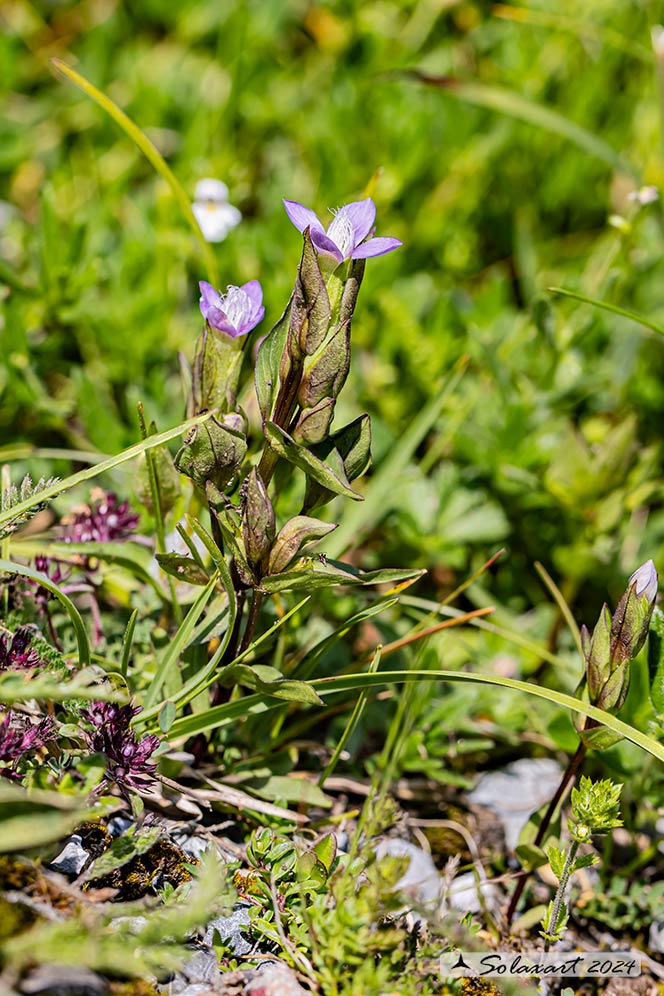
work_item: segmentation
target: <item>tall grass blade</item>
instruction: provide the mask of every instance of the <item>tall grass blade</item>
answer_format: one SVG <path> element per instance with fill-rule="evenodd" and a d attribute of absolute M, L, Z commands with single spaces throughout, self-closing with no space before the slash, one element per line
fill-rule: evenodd
<path fill-rule="evenodd" d="M 624 309 L 611 303 L 592 298 L 578 292 L 556 287 L 548 287 L 550 293 L 570 298 L 590 305 L 597 308 L 619 315 L 645 327 L 661 335 L 664 335 L 664 327 L 652 321 L 644 315 Z"/>
<path fill-rule="evenodd" d="M 209 280 L 215 287 L 219 287 L 219 276 L 216 258 L 212 247 L 205 239 L 193 212 L 190 198 L 156 147 L 140 129 L 112 100 L 75 70 L 58 58 L 52 58 L 51 64 L 56 73 L 73 83 L 104 110 L 136 145 L 157 172 L 168 184 L 201 249 L 206 265 Z"/>
<path fill-rule="evenodd" d="M 484 684 L 515 690 L 544 700 L 595 720 L 600 724 L 607 727 L 664 763 L 664 744 L 659 742 L 608 713 L 570 695 L 524 681 L 492 675 L 454 671 L 422 671 L 418 670 L 353 674 L 313 680 L 310 685 L 322 697 L 331 693 L 365 690 L 372 687 L 409 682 L 442 681 Z M 264 699 L 261 695 L 253 694 L 237 701 L 218 706 L 193 716 L 184 717 L 174 723 L 170 731 L 169 739 L 173 740 L 228 725 L 244 717 L 280 707 L 281 703 Z"/>
<path fill-rule="evenodd" d="M 451 96 L 471 104 L 501 113 L 535 126 L 567 140 L 604 163 L 615 171 L 629 174 L 638 182 L 640 178 L 639 172 L 610 145 L 590 131 L 551 108 L 530 100 L 511 90 L 479 83 L 465 83 L 454 78 L 433 75 L 412 69 L 409 75 L 428 85 L 439 88 Z"/>
<path fill-rule="evenodd" d="M 213 592 L 218 580 L 216 573 L 200 592 L 169 645 L 144 696 L 144 703 L 146 710 L 154 705 L 164 684 L 177 664 L 180 656 L 187 646 L 195 628 Z"/>
<path fill-rule="evenodd" d="M 191 427 L 204 422 L 212 416 L 213 412 L 207 412 L 184 422 L 173 428 L 152 436 L 112 457 L 106 459 L 90 467 L 76 473 L 39 492 L 30 498 L 0 513 L 0 527 L 20 516 L 35 505 L 52 499 L 78 485 L 94 478 L 128 461 L 157 446 L 183 435 Z"/>
<path fill-rule="evenodd" d="M 44 574 L 32 568 L 5 560 L 0 560 L 0 571 L 12 574 L 17 574 L 35 582 L 49 591 L 59 600 L 69 617 L 75 633 L 77 643 L 79 662 L 82 667 L 88 666 L 90 662 L 90 648 L 87 633 L 81 616 L 76 607 L 66 594 L 52 581 Z"/>

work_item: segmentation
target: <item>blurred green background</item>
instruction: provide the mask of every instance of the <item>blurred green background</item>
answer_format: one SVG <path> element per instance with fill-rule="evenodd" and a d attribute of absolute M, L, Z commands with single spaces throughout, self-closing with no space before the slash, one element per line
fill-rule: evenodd
<path fill-rule="evenodd" d="M 661 563 L 664 535 L 661 447 L 664 339 L 629 320 L 548 294 L 549 286 L 567 287 L 664 321 L 664 225 L 660 203 L 641 207 L 627 196 L 643 184 L 664 184 L 658 67 L 650 32 L 664 11 L 646 0 L 567 0 L 511 6 L 444 0 L 315 3 L 295 0 L 5 2 L 0 6 L 3 113 L 0 123 L 0 392 L 0 437 L 5 458 L 17 443 L 112 453 L 137 440 L 136 401 L 162 429 L 181 421 L 185 407 L 177 351 L 190 359 L 200 326 L 196 282 L 205 276 L 204 261 L 169 189 L 125 135 L 82 93 L 51 74 L 48 59 L 61 57 L 116 101 L 156 144 L 189 194 L 202 176 L 223 178 L 245 218 L 217 248 L 222 287 L 259 277 L 265 290 L 266 330 L 280 315 L 293 282 L 301 241 L 284 214 L 281 197 L 299 200 L 322 214 L 370 189 L 378 207 L 377 234 L 401 237 L 403 250 L 370 262 L 353 330 L 354 362 L 341 420 L 364 409 L 373 415 L 376 474 L 366 485 L 367 503 L 344 511 L 343 529 L 360 543 L 359 562 L 427 566 L 429 591 L 438 597 L 503 544 L 509 552 L 491 587 L 506 612 L 522 614 L 545 596 L 532 564 L 543 560 L 584 619 L 592 620 L 602 599 L 620 595 L 627 575 L 648 556 Z M 31 460 L 24 467 L 66 473 L 71 463 Z M 537 636 L 547 636 L 551 615 L 532 617 Z M 385 458 L 396 456 L 392 474 L 379 474 Z"/>

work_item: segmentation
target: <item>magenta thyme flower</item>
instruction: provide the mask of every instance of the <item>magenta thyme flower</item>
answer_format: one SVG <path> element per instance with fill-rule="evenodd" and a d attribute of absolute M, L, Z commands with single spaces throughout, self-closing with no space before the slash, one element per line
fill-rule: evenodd
<path fill-rule="evenodd" d="M 14 780 L 20 779 L 21 775 L 17 770 L 19 763 L 28 752 L 34 752 L 43 747 L 46 742 L 54 738 L 55 734 L 55 728 L 52 719 L 48 717 L 42 720 L 37 724 L 31 724 L 27 718 L 9 709 L 4 715 L 0 715 L 0 775 Z"/>
<path fill-rule="evenodd" d="M 202 281 L 198 284 L 201 292 L 200 305 L 201 313 L 209 326 L 236 338 L 248 333 L 264 318 L 265 310 L 262 304 L 262 289 L 258 280 L 252 280 L 240 287 L 228 286 L 226 295 L 221 295 L 208 282 Z"/>
<path fill-rule="evenodd" d="M 62 539 L 66 542 L 106 542 L 126 539 L 134 532 L 140 517 L 131 511 L 127 500 L 119 503 L 115 494 L 105 492 L 99 488 L 92 490 L 89 505 L 82 505 L 72 510 L 70 514 L 61 520 L 60 531 Z"/>
<path fill-rule="evenodd" d="M 41 660 L 37 651 L 29 646 L 34 636 L 26 625 L 18 628 L 11 639 L 7 634 L 0 635 L 0 670 L 26 670 L 40 666 Z"/>
<path fill-rule="evenodd" d="M 366 238 L 372 233 L 376 212 L 375 205 L 371 197 L 342 206 L 336 212 L 326 231 L 318 217 L 314 212 L 296 201 L 284 200 L 284 205 L 289 218 L 298 230 L 302 233 L 308 226 L 312 242 L 318 251 L 333 256 L 339 263 L 349 258 L 355 259 L 368 258 L 385 254 L 392 251 L 403 244 L 399 239 L 388 237 Z"/>
<path fill-rule="evenodd" d="M 157 764 L 149 760 L 161 741 L 157 735 L 149 735 L 139 741 L 130 725 L 131 720 L 142 708 L 130 705 L 120 706 L 113 703 L 98 702 L 91 705 L 89 709 L 82 711 L 82 718 L 92 725 L 92 731 L 84 731 L 85 740 L 91 751 L 105 755 L 106 761 L 106 779 L 115 783 L 124 789 L 144 790 L 152 784 Z"/>

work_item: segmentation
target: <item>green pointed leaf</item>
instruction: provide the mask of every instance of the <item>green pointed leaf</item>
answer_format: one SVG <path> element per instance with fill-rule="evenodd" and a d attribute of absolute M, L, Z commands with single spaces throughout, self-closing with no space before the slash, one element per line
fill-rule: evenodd
<path fill-rule="evenodd" d="M 284 678 L 275 668 L 264 665 L 233 664 L 229 666 L 219 673 L 219 683 L 226 687 L 241 684 L 254 690 L 279 699 L 304 703 L 314 705 L 323 705 L 322 700 L 307 682 Z"/>
<path fill-rule="evenodd" d="M 651 621 L 648 652 L 648 664 L 650 687 L 650 695 L 654 710 L 659 716 L 664 715 L 664 614 L 661 609 L 655 608 Z"/>
<path fill-rule="evenodd" d="M 200 568 L 197 562 L 185 555 L 174 553 L 166 553 L 164 554 L 156 554 L 156 559 L 163 571 L 179 580 L 195 585 L 206 585 L 210 579 L 208 574 Z"/>
<path fill-rule="evenodd" d="M 547 857 L 542 848 L 536 846 L 532 844 L 521 844 L 516 847 L 515 853 L 519 860 L 523 869 L 529 872 L 537 868 L 541 867 L 547 863 Z"/>
<path fill-rule="evenodd" d="M 268 574 L 278 574 L 286 570 L 304 546 L 324 537 L 337 528 L 336 524 L 326 523 L 321 520 L 307 516 L 295 516 L 282 528 L 274 541 L 270 555 Z"/>
<path fill-rule="evenodd" d="M 328 490 L 337 495 L 344 495 L 356 501 L 362 501 L 363 497 L 352 490 L 343 470 L 333 471 L 330 466 L 318 458 L 309 450 L 298 444 L 283 430 L 275 423 L 267 421 L 264 426 L 265 435 L 271 448 L 280 456 L 304 472 L 307 476 L 311 477 Z"/>
<path fill-rule="evenodd" d="M 292 302 L 292 298 L 283 314 L 261 344 L 258 352 L 255 370 L 255 386 L 259 407 L 263 421 L 268 419 L 274 414 L 274 407 L 280 384 L 280 363 L 286 347 Z"/>

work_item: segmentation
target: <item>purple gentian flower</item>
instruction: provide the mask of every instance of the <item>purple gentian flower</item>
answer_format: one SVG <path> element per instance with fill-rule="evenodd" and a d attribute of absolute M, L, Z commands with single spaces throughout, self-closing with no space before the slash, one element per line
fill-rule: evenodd
<path fill-rule="evenodd" d="M 340 263 L 349 258 L 355 259 L 368 258 L 385 254 L 403 245 L 399 239 L 388 237 L 371 238 L 365 241 L 373 228 L 376 212 L 375 205 L 371 197 L 342 206 L 337 210 L 326 232 L 318 217 L 314 212 L 295 201 L 284 200 L 284 205 L 289 218 L 298 230 L 302 233 L 308 226 L 312 242 L 319 252 L 331 255 Z"/>
<path fill-rule="evenodd" d="M 134 707 L 130 704 L 122 706 L 112 703 L 99 702 L 92 704 L 88 710 L 82 711 L 82 717 L 94 726 L 92 732 L 83 731 L 88 746 L 93 752 L 103 754 L 106 759 L 106 780 L 115 782 L 123 789 L 145 790 L 151 785 L 156 769 L 156 763 L 150 761 L 150 757 L 160 744 L 160 738 L 153 734 L 138 740 L 134 731 L 130 726 L 133 716 L 141 711 L 141 707 Z"/>
<path fill-rule="evenodd" d="M 263 319 L 265 312 L 262 302 L 262 289 L 258 280 L 251 280 L 240 287 L 228 286 L 226 295 L 221 295 L 208 282 L 202 281 L 198 284 L 201 292 L 200 305 L 201 312 L 208 325 L 235 338 L 247 334 Z"/>

